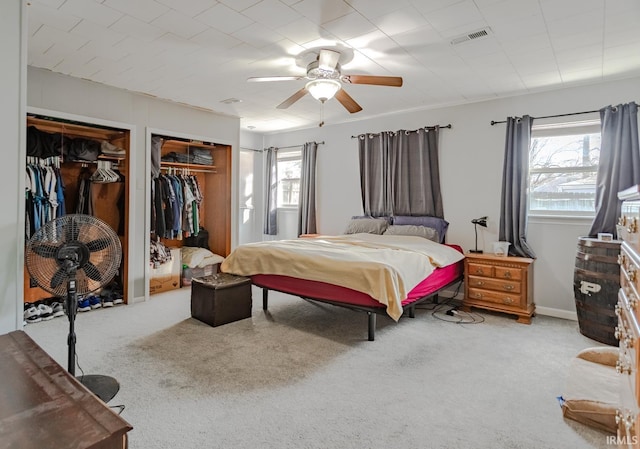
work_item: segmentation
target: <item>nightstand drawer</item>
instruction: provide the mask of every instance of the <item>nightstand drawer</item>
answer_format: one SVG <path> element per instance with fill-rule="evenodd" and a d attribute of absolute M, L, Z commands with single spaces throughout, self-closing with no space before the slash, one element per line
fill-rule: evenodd
<path fill-rule="evenodd" d="M 490 303 L 494 303 L 508 306 L 521 307 L 521 295 L 481 289 L 475 288 L 468 288 L 468 298 L 471 300 L 477 300 Z"/>
<path fill-rule="evenodd" d="M 522 280 L 522 270 L 518 268 L 507 267 L 495 266 L 495 277 L 500 279 L 504 279 L 518 281 Z"/>
<path fill-rule="evenodd" d="M 490 265 L 485 264 L 473 263 L 469 262 L 468 265 L 468 274 L 471 275 L 491 277 L 494 277 L 495 273 L 495 267 Z"/>
<path fill-rule="evenodd" d="M 509 293 L 521 293 L 521 284 L 518 282 L 511 282 L 504 280 L 492 278 L 488 278 L 470 275 L 468 281 L 469 283 L 469 287 L 473 287 L 492 290 Z"/>

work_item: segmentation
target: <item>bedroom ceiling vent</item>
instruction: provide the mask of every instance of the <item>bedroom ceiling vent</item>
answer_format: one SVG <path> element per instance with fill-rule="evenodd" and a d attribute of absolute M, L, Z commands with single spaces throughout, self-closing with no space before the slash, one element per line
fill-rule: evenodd
<path fill-rule="evenodd" d="M 485 28 L 468 33 L 454 38 L 450 41 L 451 45 L 457 45 L 468 41 L 477 39 L 485 37 L 489 35 L 491 31 L 490 27 L 485 27 Z"/>

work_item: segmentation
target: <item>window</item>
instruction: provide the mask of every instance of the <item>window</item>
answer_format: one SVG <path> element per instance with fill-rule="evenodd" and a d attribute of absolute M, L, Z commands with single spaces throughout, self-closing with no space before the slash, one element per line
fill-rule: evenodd
<path fill-rule="evenodd" d="M 529 184 L 529 213 L 536 215 L 570 215 L 591 216 L 595 214 L 595 199 L 596 177 L 600 154 L 601 137 L 599 119 L 587 121 L 533 126 L 530 151 Z"/>
<path fill-rule="evenodd" d="M 278 207 L 298 207 L 299 200 L 301 165 L 302 154 L 301 150 L 287 151 L 279 150 L 277 155 L 278 185 L 277 187 Z"/>

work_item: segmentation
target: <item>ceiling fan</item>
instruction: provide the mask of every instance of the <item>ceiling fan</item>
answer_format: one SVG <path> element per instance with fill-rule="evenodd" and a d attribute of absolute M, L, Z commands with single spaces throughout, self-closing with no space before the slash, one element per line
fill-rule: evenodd
<path fill-rule="evenodd" d="M 307 79 L 307 84 L 276 107 L 280 109 L 286 109 L 309 93 L 316 99 L 323 103 L 334 97 L 351 113 L 359 112 L 363 108 L 343 89 L 343 84 L 363 84 L 396 87 L 401 87 L 403 82 L 402 77 L 341 74 L 341 65 L 350 61 L 353 57 L 353 50 L 343 47 L 325 47 L 306 50 L 296 58 L 296 64 L 301 67 L 306 67 L 306 76 L 283 76 L 251 77 L 246 81 L 253 82 L 286 81 Z"/>

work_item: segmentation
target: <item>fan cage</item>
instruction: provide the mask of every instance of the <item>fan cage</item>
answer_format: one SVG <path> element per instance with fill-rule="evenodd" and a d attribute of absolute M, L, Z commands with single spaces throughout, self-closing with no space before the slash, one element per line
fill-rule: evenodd
<path fill-rule="evenodd" d="M 28 272 L 31 277 L 41 288 L 57 297 L 64 297 L 67 293 L 68 277 L 65 273 L 62 282 L 55 286 L 50 285 L 55 276 L 60 276 L 64 274 L 63 262 L 58 256 L 71 246 L 89 246 L 87 270 L 91 264 L 98 271 L 93 273 L 94 280 L 88 276 L 84 268 L 78 268 L 76 272 L 76 293 L 82 296 L 97 290 L 109 283 L 119 271 L 122 257 L 122 249 L 119 237 L 111 227 L 103 221 L 91 215 L 73 214 L 57 218 L 48 222 L 35 232 L 27 242 L 25 259 Z"/>

